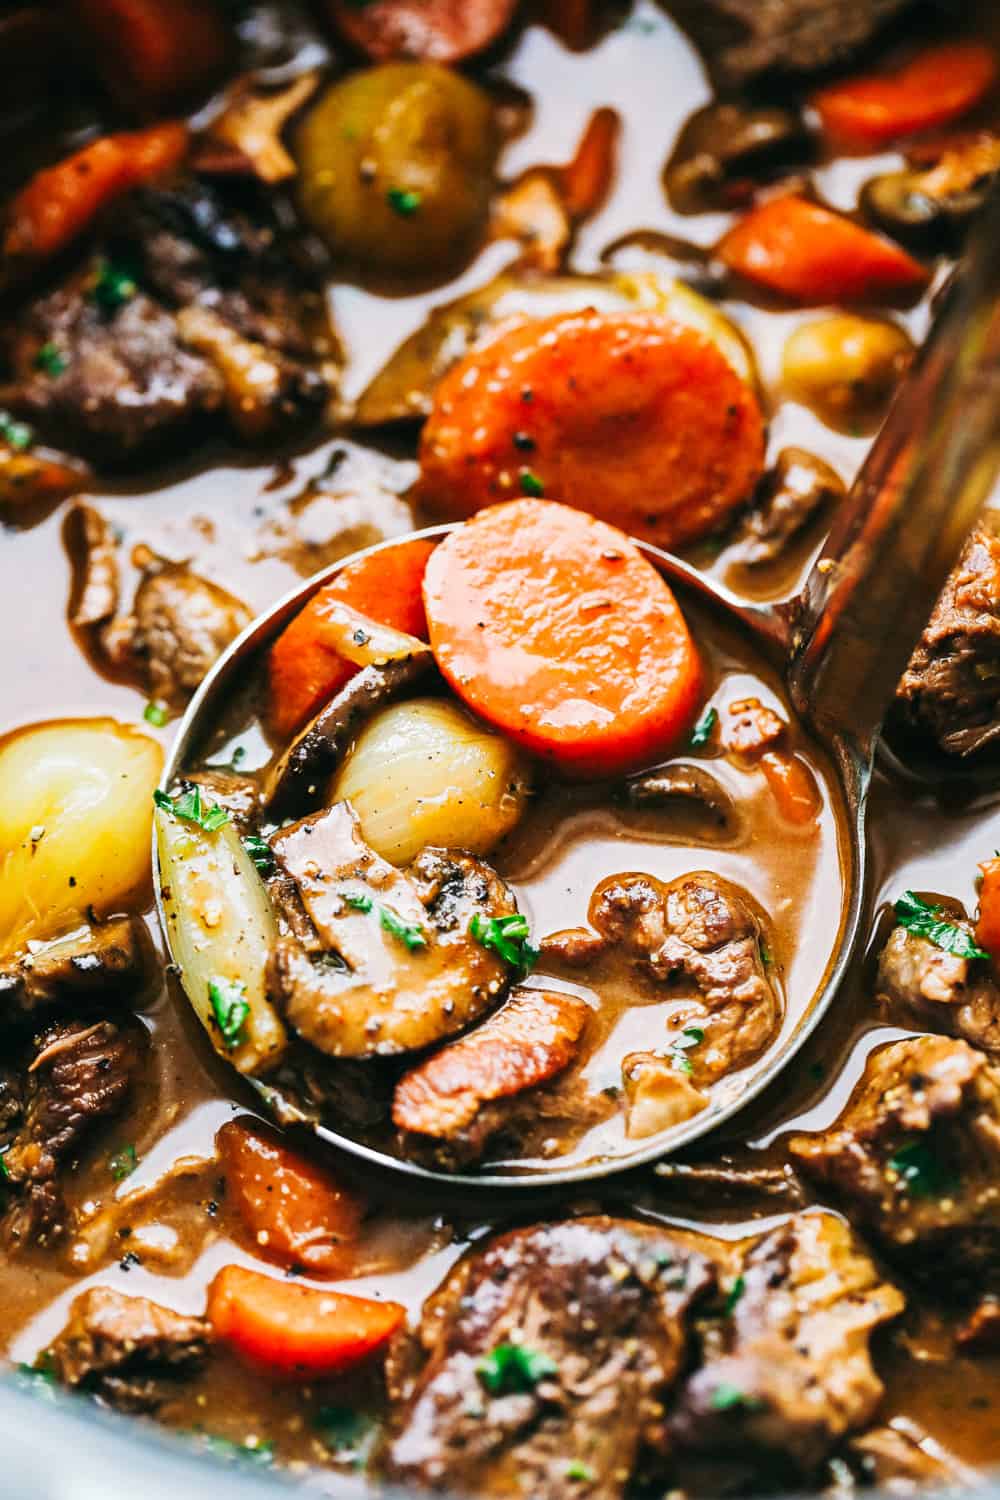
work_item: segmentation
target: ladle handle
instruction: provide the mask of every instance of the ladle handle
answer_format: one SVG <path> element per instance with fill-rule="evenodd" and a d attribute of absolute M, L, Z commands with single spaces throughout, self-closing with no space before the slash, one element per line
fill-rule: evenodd
<path fill-rule="evenodd" d="M 941 298 L 932 329 L 895 398 L 883 428 L 836 519 L 824 549 L 807 579 L 792 637 L 787 679 L 796 710 L 826 738 L 847 738 L 867 760 L 899 680 L 966 537 L 995 482 L 1000 464 L 1000 191 L 996 189 L 977 221 L 965 260 Z"/>

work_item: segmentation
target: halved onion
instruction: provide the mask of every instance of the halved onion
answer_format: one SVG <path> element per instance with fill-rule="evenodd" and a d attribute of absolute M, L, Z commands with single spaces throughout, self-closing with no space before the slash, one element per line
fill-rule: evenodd
<path fill-rule="evenodd" d="M 383 857 L 399 865 L 407 864 L 427 844 L 467 850 L 486 855 L 520 819 L 531 787 L 526 761 L 510 743 L 451 702 L 422 697 L 388 707 L 370 719 L 333 779 L 332 798 L 351 802 L 359 818 L 363 837 Z"/>
<path fill-rule="evenodd" d="M 231 822 L 208 833 L 195 823 L 174 817 L 168 810 L 158 807 L 155 814 L 162 896 L 173 957 L 179 966 L 181 981 L 190 1002 L 216 1048 L 244 1074 L 259 1074 L 276 1064 L 288 1042 L 284 1025 L 266 997 L 266 966 L 270 948 L 278 933 L 265 886 Z"/>
<path fill-rule="evenodd" d="M 0 745 L 0 953 L 11 954 L 30 941 L 56 937 L 78 925 L 90 907 L 99 916 L 148 903 L 152 793 L 162 768 L 162 750 L 156 741 L 126 725 L 105 719 L 52 721 L 15 733 Z"/>

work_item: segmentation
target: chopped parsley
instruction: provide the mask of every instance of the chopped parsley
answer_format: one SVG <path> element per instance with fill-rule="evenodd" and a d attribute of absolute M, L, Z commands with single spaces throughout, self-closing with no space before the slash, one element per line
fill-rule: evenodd
<path fill-rule="evenodd" d="M 28 424 L 17 420 L 5 411 L 0 411 L 0 437 L 8 446 L 17 451 L 23 451 L 29 449 L 33 444 L 35 437 L 34 429 Z"/>
<path fill-rule="evenodd" d="M 544 496 L 545 492 L 544 484 L 540 477 L 530 470 L 525 468 L 520 471 L 520 482 L 522 493 L 529 496 L 540 498 Z"/>
<path fill-rule="evenodd" d="M 67 366 L 67 362 L 53 341 L 48 341 L 39 347 L 33 361 L 35 368 L 54 377 L 63 373 Z"/>
<path fill-rule="evenodd" d="M 33 1390 L 39 1396 L 50 1401 L 54 1400 L 57 1378 L 51 1352 L 46 1349 L 34 1366 L 23 1362 L 16 1366 L 16 1373 L 19 1383 Z"/>
<path fill-rule="evenodd" d="M 343 899 L 348 906 L 362 913 L 370 913 L 374 904 L 372 896 L 364 892 L 342 892 Z"/>
<path fill-rule="evenodd" d="M 157 702 L 151 701 L 145 705 L 143 712 L 143 719 L 155 727 L 162 727 L 168 722 L 168 711 L 165 706 Z"/>
<path fill-rule="evenodd" d="M 105 260 L 101 260 L 98 265 L 97 274 L 89 293 L 90 298 L 103 312 L 114 312 L 128 301 L 136 294 L 137 288 L 135 279 L 129 271 L 120 266 L 116 266 Z"/>
<path fill-rule="evenodd" d="M 718 710 L 713 706 L 709 706 L 698 720 L 691 734 L 689 743 L 691 748 L 701 748 L 707 744 L 718 721 Z"/>
<path fill-rule="evenodd" d="M 246 1462 L 261 1466 L 269 1466 L 274 1460 L 274 1444 L 268 1441 L 247 1441 L 240 1443 L 215 1435 L 205 1433 L 196 1435 L 200 1445 L 206 1451 L 221 1459 L 233 1462 Z"/>
<path fill-rule="evenodd" d="M 388 189 L 386 196 L 389 206 L 399 215 L 403 217 L 411 217 L 419 211 L 422 201 L 421 193 L 415 191 L 396 188 Z"/>
<path fill-rule="evenodd" d="M 724 1316 L 731 1316 L 736 1306 L 744 1294 L 746 1287 L 745 1277 L 741 1274 L 734 1279 L 729 1288 L 724 1305 Z"/>
<path fill-rule="evenodd" d="M 526 971 L 532 967 L 538 957 L 538 950 L 531 945 L 529 924 L 525 916 L 518 913 L 502 917 L 486 917 L 476 912 L 470 921 L 469 934 L 485 948 L 495 952 L 507 963 L 518 970 Z"/>
<path fill-rule="evenodd" d="M 990 956 L 977 945 L 968 933 L 948 920 L 940 907 L 929 905 L 909 889 L 894 903 L 894 910 L 897 921 L 909 932 L 925 939 L 945 951 L 966 959 L 986 959 Z"/>
<path fill-rule="evenodd" d="M 263 876 L 269 876 L 274 870 L 274 856 L 270 845 L 266 839 L 256 834 L 249 834 L 243 838 L 244 847 L 249 855 L 258 872 Z"/>
<path fill-rule="evenodd" d="M 721 1412 L 733 1410 L 753 1410 L 758 1408 L 760 1404 L 759 1400 L 735 1385 L 724 1382 L 715 1387 L 710 1399 L 710 1404 L 713 1410 Z"/>
<path fill-rule="evenodd" d="M 698 1027 L 689 1027 L 684 1029 L 681 1035 L 670 1046 L 669 1051 L 674 1069 L 688 1075 L 693 1074 L 693 1067 L 690 1061 L 685 1055 L 687 1051 L 701 1044 L 704 1040 L 705 1034 L 703 1029 Z"/>
<path fill-rule="evenodd" d="M 427 937 L 419 925 L 408 923 L 387 905 L 379 905 L 379 918 L 382 928 L 403 943 L 410 952 L 427 947 Z"/>
<path fill-rule="evenodd" d="M 946 1164 L 937 1157 L 930 1142 L 924 1138 L 902 1145 L 887 1162 L 889 1169 L 896 1173 L 901 1184 L 914 1197 L 937 1197 L 947 1193 L 954 1184 L 954 1179 Z"/>
<path fill-rule="evenodd" d="M 211 1008 L 223 1038 L 228 1048 L 235 1048 L 242 1039 L 242 1031 L 251 1006 L 245 997 L 246 986 L 243 982 L 217 977 L 208 981 L 208 991 Z"/>
<path fill-rule="evenodd" d="M 577 1459 L 570 1462 L 567 1466 L 565 1472 L 565 1477 L 571 1481 L 586 1482 L 592 1481 L 595 1477 L 593 1470 L 585 1463 Z"/>
<path fill-rule="evenodd" d="M 11 1174 L 5 1158 L 7 1147 L 0 1154 L 0 1180 L 8 1183 L 11 1179 Z"/>
<path fill-rule="evenodd" d="M 328 1450 L 342 1460 L 351 1461 L 359 1468 L 364 1466 L 377 1432 L 377 1423 L 373 1417 L 348 1407 L 331 1405 L 322 1407 L 314 1416 L 312 1424 L 320 1439 Z"/>
<path fill-rule="evenodd" d="M 194 823 L 207 832 L 215 832 L 230 820 L 228 810 L 218 805 L 204 801 L 198 784 L 190 783 L 176 798 L 157 789 L 153 795 L 155 805 L 178 819 Z"/>
<path fill-rule="evenodd" d="M 505 1343 L 497 1346 L 477 1363 L 476 1372 L 481 1382 L 492 1395 L 500 1395 L 531 1392 L 540 1381 L 556 1375 L 558 1367 L 550 1356 L 518 1344 Z"/>
<path fill-rule="evenodd" d="M 117 1153 L 109 1159 L 108 1165 L 113 1179 L 117 1182 L 123 1181 L 135 1171 L 137 1164 L 137 1152 L 134 1144 L 128 1144 Z"/>

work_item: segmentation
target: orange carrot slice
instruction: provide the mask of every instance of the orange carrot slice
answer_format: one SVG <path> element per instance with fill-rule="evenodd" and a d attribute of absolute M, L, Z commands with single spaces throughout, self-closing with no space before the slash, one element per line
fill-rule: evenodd
<path fill-rule="evenodd" d="M 687 730 L 700 702 L 702 676 L 698 654 L 678 605 L 664 579 L 619 530 L 567 507 L 542 501 L 524 500 L 486 509 L 442 541 L 427 566 L 424 589 L 431 643 L 441 670 L 455 691 L 477 714 L 568 775 L 593 778 L 610 777 L 659 757 Z"/>
<path fill-rule="evenodd" d="M 637 536 L 669 548 L 694 540 L 719 526 L 752 492 L 763 468 L 763 418 L 756 398 L 712 342 L 696 331 L 655 313 L 598 313 L 589 311 L 536 320 L 517 326 L 462 360 L 442 381 L 421 440 L 421 496 L 428 508 L 445 518 L 465 518 L 483 506 L 521 493 L 555 499 L 589 512 Z"/>
<path fill-rule="evenodd" d="M 811 101 L 820 115 L 825 132 L 843 146 L 875 150 L 902 136 L 947 124 L 965 114 L 985 96 L 997 78 L 997 59 L 991 48 L 979 42 L 961 41 L 926 48 L 895 73 L 872 74 L 846 79 L 819 90 Z"/>

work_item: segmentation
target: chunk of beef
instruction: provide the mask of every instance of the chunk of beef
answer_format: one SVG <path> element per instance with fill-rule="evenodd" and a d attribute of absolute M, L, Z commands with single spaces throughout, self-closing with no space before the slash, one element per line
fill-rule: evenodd
<path fill-rule="evenodd" d="M 125 1295 L 108 1287 L 95 1287 L 74 1299 L 69 1320 L 48 1350 L 52 1368 L 60 1381 L 71 1388 L 93 1393 L 120 1410 L 131 1412 L 153 1412 L 169 1396 L 171 1384 L 197 1371 L 205 1361 L 211 1336 L 210 1326 L 203 1318 L 186 1316 L 145 1298 Z"/>
<path fill-rule="evenodd" d="M 1000 534 L 989 524 L 982 522 L 969 538 L 939 598 L 927 626 L 897 687 L 896 712 L 905 725 L 931 738 L 945 753 L 966 756 L 995 743 L 1000 732 Z"/>
<path fill-rule="evenodd" d="M 65 937 L 41 945 L 20 958 L 0 965 L 0 1036 L 45 1022 L 60 1012 L 70 1009 L 77 1015 L 118 1002 L 135 999 L 143 983 L 149 961 L 149 942 L 144 925 L 139 918 L 122 917 L 85 927 Z"/>
<path fill-rule="evenodd" d="M 867 44 L 889 22 L 910 7 L 914 0 L 672 0 L 672 7 L 705 52 L 711 71 L 724 87 L 739 87 L 767 73 L 811 73 L 846 60 Z"/>
<path fill-rule="evenodd" d="M 644 1452 L 663 1443 L 663 1403 L 684 1367 L 689 1343 L 685 1323 L 690 1309 L 714 1283 L 711 1261 L 659 1229 L 625 1220 L 590 1218 L 518 1230 L 502 1235 L 463 1260 L 425 1307 L 419 1335 L 425 1362 L 395 1419 L 395 1432 L 385 1452 L 387 1475 L 405 1485 L 470 1494 L 529 1494 L 559 1500 L 583 1493 L 605 1500 L 622 1495 Z M 546 1361 L 540 1379 L 502 1374 L 512 1345 Z M 574 1465 L 589 1475 L 582 1483 Z"/>
<path fill-rule="evenodd" d="M 699 872 L 665 884 L 641 874 L 610 878 L 597 888 L 590 906 L 590 922 L 607 944 L 620 944 L 657 981 L 670 986 L 690 1001 L 671 1018 L 678 1030 L 696 1027 L 705 1033 L 698 1045 L 685 1052 L 695 1084 L 707 1082 L 752 1060 L 772 1039 L 781 1023 L 782 1001 L 768 974 L 762 955 L 763 923 L 746 895 L 713 873 Z"/>
<path fill-rule="evenodd" d="M 1000 1052 L 1000 989 L 988 965 L 983 960 L 970 960 L 943 949 L 899 925 L 894 928 L 879 957 L 877 984 L 878 999 L 883 1005 L 900 1007 L 906 1012 L 914 1013 L 935 1030 L 942 1030 L 992 1052 Z M 967 918 L 948 914 L 948 920 L 972 938 L 973 926 Z"/>
<path fill-rule="evenodd" d="M 468 1034 L 444 1047 L 401 1078 L 394 1093 L 392 1121 L 403 1134 L 404 1150 L 430 1150 L 435 1164 L 448 1165 L 476 1160 L 499 1133 L 516 1132 L 526 1110 L 534 1112 L 536 1090 L 566 1069 L 576 1055 L 590 1010 L 586 1002 L 569 994 L 517 986 L 500 1009 Z"/>
<path fill-rule="evenodd" d="M 95 295 L 93 273 L 87 271 L 29 306 L 16 323 L 9 354 L 17 386 L 9 395 L 10 404 L 56 441 L 111 468 L 135 462 L 140 454 L 164 447 L 221 407 L 224 393 L 221 380 L 207 360 L 180 345 L 175 317 L 138 289 L 116 307 L 104 307 Z M 64 366 L 57 373 L 35 366 L 40 347 L 52 345 Z"/>
<path fill-rule="evenodd" d="M 419 1050 L 461 1030 L 501 1000 L 510 978 L 506 963 L 470 935 L 472 916 L 499 917 L 515 913 L 514 895 L 489 866 L 469 855 L 428 848 L 404 871 L 391 866 L 363 842 L 356 816 L 348 803 L 340 803 L 280 830 L 270 841 L 279 874 L 293 881 L 292 901 L 286 904 L 285 929 L 272 951 L 268 986 L 276 1004 L 301 1036 L 331 1057 L 363 1057 Z"/>
<path fill-rule="evenodd" d="M 720 737 L 726 750 L 735 754 L 748 757 L 756 755 L 777 743 L 784 735 L 787 725 L 773 710 L 765 705 L 757 698 L 748 698 L 735 701 L 727 705 L 720 728 Z"/>
<path fill-rule="evenodd" d="M 671 1437 L 683 1452 L 730 1459 L 735 1470 L 759 1478 L 761 1468 L 772 1469 L 777 1477 L 811 1476 L 842 1437 L 871 1421 L 884 1390 L 871 1362 L 870 1340 L 875 1331 L 902 1311 L 905 1299 L 895 1286 L 885 1283 L 845 1222 L 831 1213 L 801 1213 L 755 1242 L 744 1255 L 738 1292 L 726 1315 L 704 1328 L 701 1366 L 686 1382 L 670 1422 Z"/>
<path fill-rule="evenodd" d="M 26 1082 L 23 1123 L 3 1161 L 16 1198 L 3 1224 L 3 1237 L 12 1250 L 31 1243 L 50 1244 L 65 1230 L 65 1212 L 58 1179 L 61 1168 L 69 1163 L 98 1124 L 123 1110 L 140 1062 L 139 1031 L 103 1021 L 94 1024 L 70 1023 L 53 1027 L 42 1034 Z"/>
<path fill-rule="evenodd" d="M 946 1284 L 950 1293 L 981 1292 L 1000 1284 L 1000 1195 L 996 1186 L 1000 1169 L 1000 1071 L 981 1053 L 964 1042 L 936 1036 L 923 1036 L 887 1044 L 871 1054 L 862 1078 L 837 1122 L 823 1133 L 793 1137 L 789 1149 L 803 1171 L 835 1188 L 857 1221 L 875 1233 L 887 1251 L 906 1264 L 913 1274 Z"/>
<path fill-rule="evenodd" d="M 145 565 L 129 617 L 118 620 L 103 640 L 114 665 L 138 670 L 151 697 L 181 708 L 223 652 L 252 618 L 247 606 L 227 590 L 191 571 L 185 563 L 164 562 L 142 548 L 138 559 Z"/>

